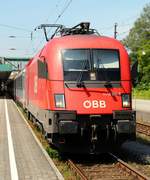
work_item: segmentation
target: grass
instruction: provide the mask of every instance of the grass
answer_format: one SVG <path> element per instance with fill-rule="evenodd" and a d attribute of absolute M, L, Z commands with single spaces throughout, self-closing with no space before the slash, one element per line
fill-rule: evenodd
<path fill-rule="evenodd" d="M 133 98 L 140 99 L 150 99 L 150 89 L 148 90 L 142 90 L 134 89 L 133 92 Z"/>

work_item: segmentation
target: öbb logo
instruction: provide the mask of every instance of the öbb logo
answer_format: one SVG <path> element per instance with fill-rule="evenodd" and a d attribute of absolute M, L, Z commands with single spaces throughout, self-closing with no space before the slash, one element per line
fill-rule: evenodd
<path fill-rule="evenodd" d="M 92 108 L 106 108 L 106 102 L 103 100 L 91 100 L 93 101 L 89 100 L 85 100 L 83 103 L 83 107 L 87 109 Z"/>

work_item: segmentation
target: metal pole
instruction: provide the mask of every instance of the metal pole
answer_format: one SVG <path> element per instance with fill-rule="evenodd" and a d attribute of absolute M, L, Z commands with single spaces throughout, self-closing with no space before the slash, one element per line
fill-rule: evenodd
<path fill-rule="evenodd" d="M 117 28 L 118 24 L 116 23 L 115 22 L 114 29 L 114 37 L 116 40 L 117 36 Z"/>

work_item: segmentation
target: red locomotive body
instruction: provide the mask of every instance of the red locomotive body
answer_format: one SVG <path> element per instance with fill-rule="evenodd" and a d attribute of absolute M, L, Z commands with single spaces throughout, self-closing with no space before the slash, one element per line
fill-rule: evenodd
<path fill-rule="evenodd" d="M 25 93 L 26 108 L 28 112 L 29 116 L 32 116 L 39 122 L 50 141 L 63 151 L 68 152 L 95 152 L 110 151 L 110 149 L 122 144 L 125 140 L 135 139 L 135 113 L 132 109 L 131 98 L 131 87 L 130 64 L 127 52 L 120 42 L 112 38 L 99 36 L 85 32 L 85 33 L 66 34 L 63 36 L 54 38 L 48 42 L 45 46 L 26 66 Z"/>

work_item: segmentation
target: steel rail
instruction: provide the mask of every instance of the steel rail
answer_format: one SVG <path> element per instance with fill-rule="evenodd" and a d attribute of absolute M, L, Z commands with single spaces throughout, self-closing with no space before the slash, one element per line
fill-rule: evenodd
<path fill-rule="evenodd" d="M 81 180 L 88 180 L 88 177 L 86 176 L 85 175 L 81 170 L 82 169 L 80 169 L 74 164 L 72 160 L 69 159 L 68 162 L 68 164 L 70 167 Z"/>
<path fill-rule="evenodd" d="M 143 180 L 150 180 L 150 178 L 146 176 L 139 172 L 137 171 L 139 170 L 137 170 L 129 165 L 129 164 L 126 163 L 113 154 L 112 153 L 108 153 L 119 163 L 117 165 L 123 169 L 128 173 L 129 173 L 134 176 L 138 179 Z"/>
<path fill-rule="evenodd" d="M 137 122 L 136 124 L 137 126 L 137 132 L 140 133 L 144 134 L 148 136 L 150 136 L 150 125 L 148 125 Z"/>
<path fill-rule="evenodd" d="M 149 180 L 150 178 L 137 171 L 136 169 L 132 167 L 128 164 L 123 161 L 113 154 L 112 153 L 108 153 L 117 163 L 116 162 L 116 166 L 124 170 L 127 174 L 131 174 L 133 176 L 137 179 L 142 180 Z M 82 169 L 79 168 L 73 161 L 69 159 L 68 162 L 68 164 L 72 170 L 73 170 L 77 177 L 78 177 L 82 180 L 87 180 L 89 179 L 82 170 Z M 93 172 L 93 171 L 94 170 L 90 171 Z"/>

